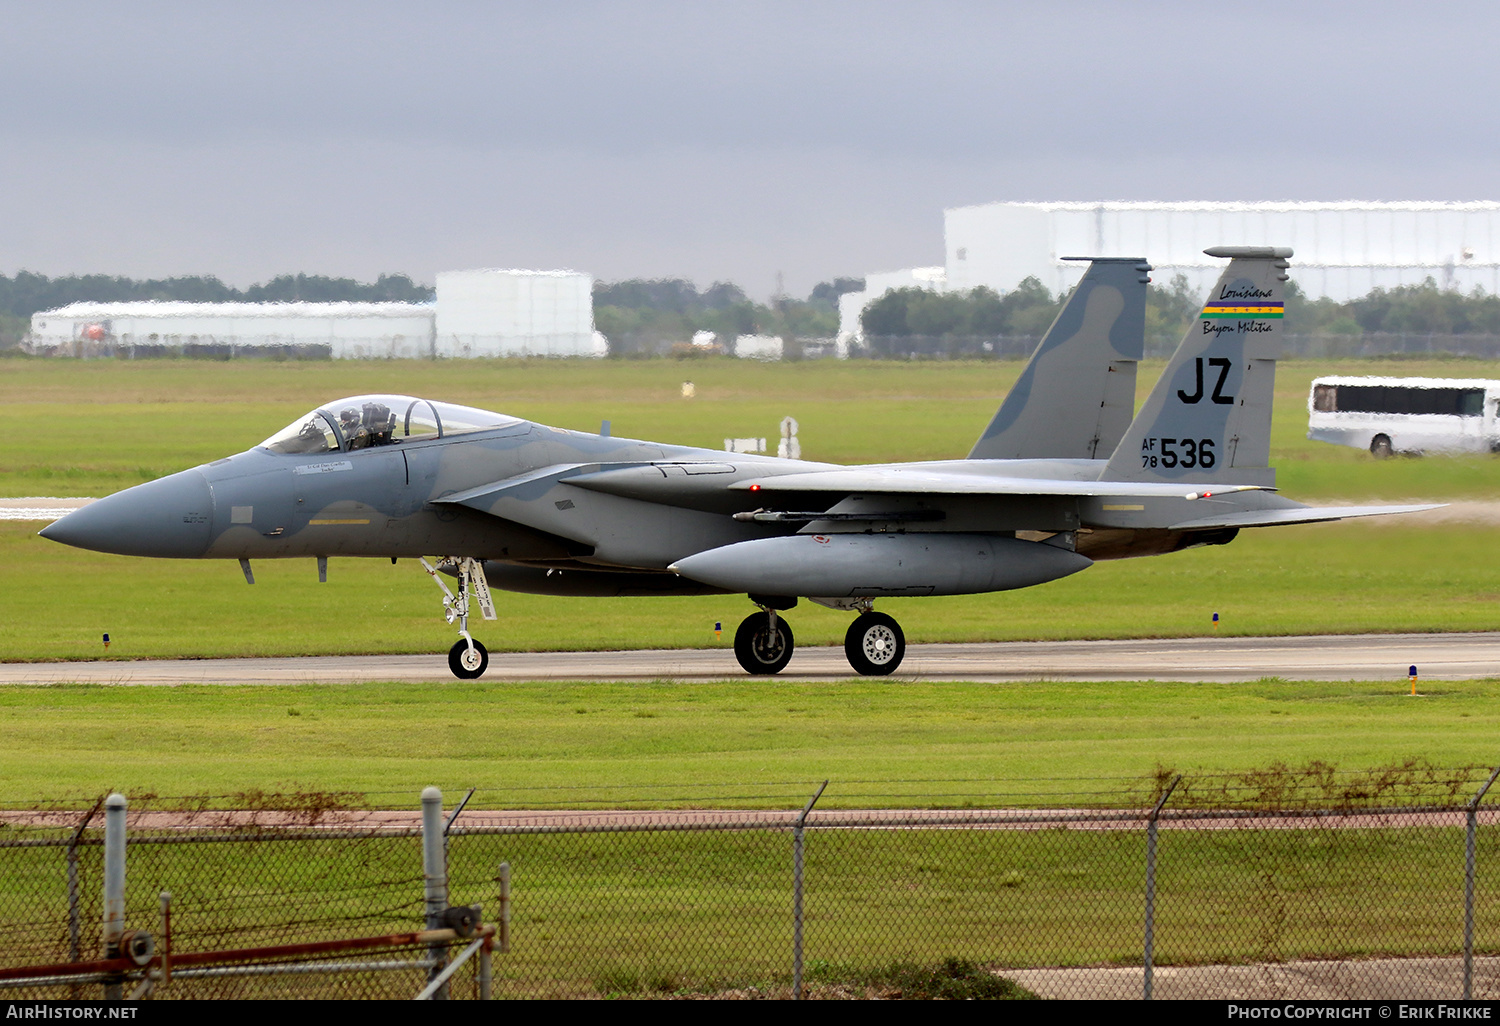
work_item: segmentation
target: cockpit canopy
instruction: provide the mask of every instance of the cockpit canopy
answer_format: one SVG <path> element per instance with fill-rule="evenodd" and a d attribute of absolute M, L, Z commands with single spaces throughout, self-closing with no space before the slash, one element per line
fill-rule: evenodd
<path fill-rule="evenodd" d="M 520 421 L 516 418 L 474 408 L 398 395 L 365 395 L 334 401 L 298 419 L 260 444 L 273 452 L 291 454 L 311 454 L 392 445 L 414 440 L 439 438 L 507 426 Z"/>

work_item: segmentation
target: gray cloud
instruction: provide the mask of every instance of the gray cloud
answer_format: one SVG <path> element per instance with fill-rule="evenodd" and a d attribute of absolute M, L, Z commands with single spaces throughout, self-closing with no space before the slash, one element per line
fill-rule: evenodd
<path fill-rule="evenodd" d="M 8 46 L 0 71 L 0 267 L 150 273 L 214 272 L 240 282 L 291 268 L 363 275 L 401 269 L 427 279 L 439 268 L 479 264 L 577 267 L 607 277 L 652 273 L 735 279 L 763 295 L 780 269 L 799 291 L 822 277 L 940 260 L 942 206 L 999 199 L 1106 198 L 1481 198 L 1495 195 L 1497 72 L 1487 51 L 1500 15 L 1480 4 L 1446 5 L 1434 15 L 1409 5 L 979 4 L 637 4 L 0 4 Z"/>

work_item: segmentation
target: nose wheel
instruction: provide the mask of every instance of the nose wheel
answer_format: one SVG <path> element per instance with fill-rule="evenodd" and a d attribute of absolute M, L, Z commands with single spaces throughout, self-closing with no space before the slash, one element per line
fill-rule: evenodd
<path fill-rule="evenodd" d="M 794 651 L 794 640 L 790 625 L 771 608 L 751 615 L 742 622 L 736 632 L 734 642 L 735 655 L 741 666 L 751 675 L 769 675 L 779 673 L 788 663 Z"/>
<path fill-rule="evenodd" d="M 475 639 L 460 639 L 450 650 L 448 659 L 451 670 L 455 676 L 461 679 L 477 679 L 486 671 L 488 663 L 488 653 L 484 645 Z"/>
<path fill-rule="evenodd" d="M 867 676 L 888 675 L 898 667 L 904 657 L 905 647 L 904 632 L 891 616 L 871 611 L 863 613 L 852 622 L 846 634 L 845 643 L 846 656 L 851 666 L 857 673 Z"/>

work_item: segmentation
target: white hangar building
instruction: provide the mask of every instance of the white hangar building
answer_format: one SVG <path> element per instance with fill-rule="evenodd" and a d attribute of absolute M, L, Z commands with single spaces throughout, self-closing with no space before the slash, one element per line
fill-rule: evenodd
<path fill-rule="evenodd" d="M 1421 283 L 1430 276 L 1440 287 L 1500 293 L 1500 203 L 1491 202 L 999 202 L 944 210 L 945 255 L 942 268 L 921 268 L 924 287 L 963 292 L 982 285 L 1004 294 L 1027 277 L 1035 277 L 1055 293 L 1077 283 L 1086 265 L 1061 260 L 1069 256 L 1132 256 L 1145 258 L 1154 268 L 1152 280 L 1164 285 L 1180 272 L 1198 290 L 1206 293 L 1223 267 L 1201 251 L 1215 245 L 1274 245 L 1294 248 L 1291 275 L 1307 295 L 1344 301 L 1368 294 L 1373 289 Z M 858 311 L 885 292 L 884 275 L 868 275 L 866 292 L 842 297 L 840 334 L 858 334 Z"/>
<path fill-rule="evenodd" d="M 486 270 L 439 272 L 437 279 L 433 354 L 437 356 L 510 356 L 515 355 L 570 356 L 607 355 L 603 349 L 595 346 L 592 300 L 593 279 L 589 275 L 567 271 Z"/>
<path fill-rule="evenodd" d="M 1111 203 L 995 203 L 944 210 L 947 288 L 965 290 L 984 284 L 1003 292 L 1032 274 L 1054 291 L 1074 285 L 1084 269 L 1059 259 L 1065 256 L 1141 256 L 1154 266 L 1153 280 L 1164 283 L 1179 272 L 1204 291 L 1215 281 L 1223 263 L 1205 256 L 1201 250 L 1216 245 L 1274 245 L 1294 248 L 1291 274 L 1307 295 L 1344 301 L 1368 294 L 1372 289 L 1419 283 L 1430 276 L 1442 287 L 1500 292 L 1500 202 L 1313 203 L 1115 202 Z"/>
<path fill-rule="evenodd" d="M 105 352 L 201 348 L 253 352 L 287 349 L 329 355 L 333 358 L 424 358 L 446 356 L 604 356 L 604 341 L 593 329 L 592 276 L 575 272 L 488 269 L 439 273 L 435 303 L 199 303 L 165 302 L 80 303 L 33 314 L 27 345 L 31 352 L 82 356 Z"/>
<path fill-rule="evenodd" d="M 253 352 L 280 349 L 313 351 L 324 346 L 333 358 L 411 358 L 430 355 L 434 317 L 431 304 L 379 303 L 207 303 L 138 301 L 109 303 L 81 302 L 33 314 L 28 344 L 33 352 L 83 356 L 99 352 L 205 347 Z"/>

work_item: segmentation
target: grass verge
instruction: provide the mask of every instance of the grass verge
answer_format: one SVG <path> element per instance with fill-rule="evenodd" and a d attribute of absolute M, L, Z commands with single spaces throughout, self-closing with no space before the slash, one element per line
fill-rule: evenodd
<path fill-rule="evenodd" d="M 734 684 L 640 683 L 493 683 L 136 687 L 74 685 L 0 688 L 0 775 L 8 801 L 94 797 L 110 789 L 165 795 L 232 795 L 251 791 L 372 792 L 376 806 L 414 809 L 420 787 L 435 783 L 452 796 L 477 786 L 479 807 L 800 808 L 823 778 L 833 780 L 819 807 L 961 807 L 1075 803 L 1109 780 L 1150 778 L 1163 767 L 1190 775 L 1319 762 L 1354 768 L 1392 765 L 1415 757 L 1440 767 L 1500 762 L 1500 680 L 1428 683 L 1419 702 L 1405 696 L 1406 682 L 1263 682 L 1219 684 L 1033 682 L 1010 684 L 752 681 Z"/>

